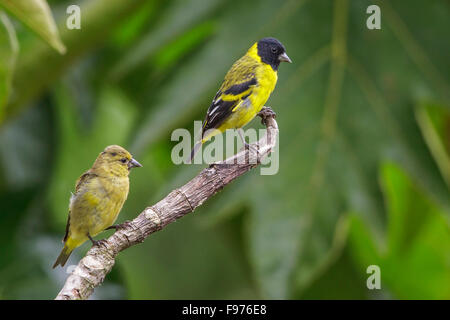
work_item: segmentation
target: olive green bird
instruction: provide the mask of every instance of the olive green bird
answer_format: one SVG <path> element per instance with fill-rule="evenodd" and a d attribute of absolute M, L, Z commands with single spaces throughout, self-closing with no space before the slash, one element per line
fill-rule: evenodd
<path fill-rule="evenodd" d="M 75 190 L 70 199 L 68 220 L 66 227 L 66 232 L 63 240 L 64 246 L 59 256 L 53 266 L 53 268 L 59 265 L 64 266 L 72 251 L 89 239 L 96 245 L 98 241 L 93 240 L 93 237 L 106 229 L 119 227 L 113 225 L 128 195 L 129 189 L 129 171 L 135 167 L 142 167 L 142 165 L 134 159 L 128 151 L 117 145 L 112 145 L 107 147 L 99 155 L 90 169 L 80 176 L 76 183 Z"/>
<path fill-rule="evenodd" d="M 239 134 L 245 146 L 248 146 L 243 137 L 241 128 L 251 121 L 262 109 L 269 98 L 275 87 L 278 78 L 277 75 L 278 69 L 281 62 L 292 62 L 286 53 L 285 48 L 281 42 L 274 38 L 263 38 L 252 45 L 245 55 L 235 62 L 227 73 L 221 86 L 215 96 L 208 110 L 202 126 L 201 140 L 195 145 L 187 162 L 191 162 L 201 145 L 216 135 L 223 132 L 228 129 L 239 129 Z M 268 107 L 267 112 L 274 113 Z"/>

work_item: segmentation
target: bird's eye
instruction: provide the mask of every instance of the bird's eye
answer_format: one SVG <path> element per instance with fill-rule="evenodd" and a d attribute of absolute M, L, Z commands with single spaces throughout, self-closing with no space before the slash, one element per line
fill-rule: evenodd
<path fill-rule="evenodd" d="M 126 163 L 127 161 L 127 159 L 126 158 L 122 158 L 120 161 L 123 163 Z"/>
<path fill-rule="evenodd" d="M 277 49 L 274 47 L 272 47 L 271 50 L 274 54 L 275 53 L 277 52 Z"/>

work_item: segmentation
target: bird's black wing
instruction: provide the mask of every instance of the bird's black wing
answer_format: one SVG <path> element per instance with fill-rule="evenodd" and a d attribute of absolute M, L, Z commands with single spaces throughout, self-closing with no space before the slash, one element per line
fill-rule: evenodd
<path fill-rule="evenodd" d="M 246 99 L 251 93 L 252 88 L 257 84 L 257 80 L 255 76 L 255 70 L 257 66 L 257 61 L 247 56 L 244 56 L 234 64 L 225 77 L 224 81 L 214 98 L 209 108 L 203 124 L 202 136 L 208 129 L 217 128 L 230 116 L 239 102 Z"/>
<path fill-rule="evenodd" d="M 228 118 L 232 111 L 239 101 L 238 99 L 234 100 L 226 101 L 219 99 L 215 98 L 209 108 L 205 119 L 203 123 L 203 129 L 202 133 L 204 134 L 207 130 L 214 128 L 218 128 L 223 121 Z M 217 91 L 219 92 L 215 95 L 220 97 L 222 93 L 221 91 Z"/>

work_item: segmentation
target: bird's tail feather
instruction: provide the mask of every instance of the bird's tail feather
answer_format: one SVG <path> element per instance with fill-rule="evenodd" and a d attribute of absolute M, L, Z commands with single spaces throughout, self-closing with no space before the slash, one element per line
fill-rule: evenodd
<path fill-rule="evenodd" d="M 191 152 L 189 159 L 188 158 L 187 163 L 192 163 L 193 158 L 194 158 L 196 153 L 197 153 L 200 148 L 202 144 L 202 140 L 201 140 L 197 142 L 194 146 Z"/>
<path fill-rule="evenodd" d="M 73 248 L 69 247 L 66 243 L 60 254 L 55 262 L 53 266 L 53 268 L 56 268 L 60 264 L 62 268 L 64 266 L 73 250 Z"/>

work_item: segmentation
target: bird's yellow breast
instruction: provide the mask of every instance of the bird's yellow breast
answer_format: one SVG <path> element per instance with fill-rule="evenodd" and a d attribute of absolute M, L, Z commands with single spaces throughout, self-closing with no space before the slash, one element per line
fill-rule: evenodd
<path fill-rule="evenodd" d="M 257 83 L 251 90 L 251 94 L 245 99 L 240 101 L 238 105 L 234 108 L 233 113 L 230 117 L 230 119 L 223 123 L 218 129 L 222 132 L 227 129 L 241 128 L 250 122 L 261 110 L 269 98 L 275 87 L 277 80 L 277 72 L 273 70 L 271 66 L 261 62 L 255 71 L 256 75 Z"/>
<path fill-rule="evenodd" d="M 249 97 L 252 104 L 258 109 L 257 111 L 258 113 L 267 101 L 274 89 L 276 85 L 277 81 L 277 72 L 273 70 L 271 66 L 266 64 L 262 64 L 262 65 L 258 67 L 256 71 L 257 73 L 256 77 L 258 82 L 254 88 L 252 93 Z"/>
<path fill-rule="evenodd" d="M 128 177 L 97 177 L 92 179 L 78 192 L 73 197 L 70 204 L 70 237 L 84 242 L 87 238 L 87 234 L 93 237 L 114 223 L 128 195 L 129 185 Z"/>

